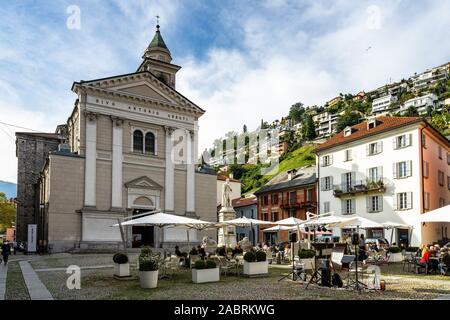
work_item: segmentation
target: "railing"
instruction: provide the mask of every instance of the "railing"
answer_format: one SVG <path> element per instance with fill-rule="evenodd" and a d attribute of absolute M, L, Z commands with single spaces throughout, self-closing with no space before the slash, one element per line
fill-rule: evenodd
<path fill-rule="evenodd" d="M 300 202 L 294 201 L 296 202 L 290 202 L 282 204 L 280 206 L 282 209 L 287 208 L 297 208 L 312 207 L 316 207 L 317 205 L 317 201 L 298 201 Z"/>
<path fill-rule="evenodd" d="M 385 192 L 385 186 L 383 178 L 376 180 L 360 180 L 350 183 L 345 183 L 338 185 L 334 185 L 333 190 L 334 196 L 338 197 L 343 195 L 363 193 L 374 192 Z"/>

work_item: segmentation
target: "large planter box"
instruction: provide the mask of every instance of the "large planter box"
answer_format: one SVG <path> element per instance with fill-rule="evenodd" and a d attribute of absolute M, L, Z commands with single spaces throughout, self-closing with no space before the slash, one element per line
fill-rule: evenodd
<path fill-rule="evenodd" d="M 397 252 L 399 253 L 390 253 L 389 260 L 389 262 L 402 262 L 403 260 L 403 256 L 401 252 Z"/>
<path fill-rule="evenodd" d="M 244 275 L 253 276 L 261 275 L 265 275 L 268 274 L 268 261 L 266 260 L 267 261 L 256 262 L 252 262 L 250 263 L 246 261 L 244 261 Z"/>
<path fill-rule="evenodd" d="M 221 268 L 217 267 L 216 268 L 208 269 L 192 269 L 192 281 L 195 283 L 199 283 L 216 282 L 220 281 L 220 269 Z"/>
<path fill-rule="evenodd" d="M 156 271 L 139 271 L 139 279 L 141 288 L 155 288 L 157 287 L 158 277 L 158 270 Z"/>
<path fill-rule="evenodd" d="M 308 258 L 306 259 L 300 259 L 300 263 L 304 264 L 304 269 L 307 270 L 314 270 L 315 268 L 315 258 Z"/>
<path fill-rule="evenodd" d="M 119 277 L 129 277 L 130 275 L 130 267 L 129 263 L 122 264 L 114 263 L 114 276 Z"/>

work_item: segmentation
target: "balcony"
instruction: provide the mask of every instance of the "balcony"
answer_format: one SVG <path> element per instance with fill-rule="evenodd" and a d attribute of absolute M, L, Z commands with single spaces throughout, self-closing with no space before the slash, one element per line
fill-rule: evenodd
<path fill-rule="evenodd" d="M 302 208 L 317 207 L 317 202 L 315 201 L 299 201 L 301 202 L 295 201 L 289 201 L 291 202 L 281 204 L 279 208 L 286 209 Z"/>
<path fill-rule="evenodd" d="M 386 189 L 383 179 L 382 178 L 376 181 L 368 180 L 359 180 L 352 184 L 348 184 L 334 185 L 333 189 L 333 193 L 335 197 L 350 196 L 360 194 L 365 194 L 373 192 L 376 193 L 385 193 Z"/>

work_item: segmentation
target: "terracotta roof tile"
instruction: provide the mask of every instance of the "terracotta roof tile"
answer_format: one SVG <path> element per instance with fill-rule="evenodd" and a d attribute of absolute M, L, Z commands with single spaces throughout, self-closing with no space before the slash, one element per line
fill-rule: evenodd
<path fill-rule="evenodd" d="M 257 198 L 254 196 L 250 196 L 252 197 L 243 198 L 239 198 L 232 200 L 232 204 L 233 208 L 244 207 L 244 206 L 255 205 L 257 204 Z"/>
<path fill-rule="evenodd" d="M 353 126 L 352 127 L 353 131 L 350 136 L 344 137 L 344 130 L 337 134 L 318 146 L 315 151 L 318 152 L 340 145 L 383 132 L 407 125 L 421 122 L 423 119 L 419 117 L 396 117 L 380 116 L 375 118 L 377 120 L 377 124 L 375 128 L 369 129 L 367 128 L 367 124 L 368 120 L 362 122 Z"/>

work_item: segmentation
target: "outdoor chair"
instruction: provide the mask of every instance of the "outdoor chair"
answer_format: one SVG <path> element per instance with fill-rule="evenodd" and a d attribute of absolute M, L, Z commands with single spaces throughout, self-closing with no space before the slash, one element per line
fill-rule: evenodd
<path fill-rule="evenodd" d="M 173 273 L 180 270 L 180 258 L 178 257 L 173 256 L 166 260 L 165 262 L 165 266 L 166 270 L 169 270 Z"/>
<path fill-rule="evenodd" d="M 236 272 L 236 262 L 230 261 L 228 260 L 224 257 L 218 257 L 219 264 L 220 270 L 226 277 L 230 271 L 231 272 L 233 273 Z"/>
<path fill-rule="evenodd" d="M 402 270 L 405 271 L 405 267 L 407 267 L 407 271 L 410 272 L 411 270 L 411 266 L 414 266 L 414 254 L 409 252 L 402 252 L 402 261 L 403 265 Z"/>
<path fill-rule="evenodd" d="M 350 288 L 356 284 L 356 263 L 357 262 L 354 261 L 350 262 L 347 274 L 347 283 L 346 288 Z M 360 284 L 364 284 L 365 287 L 364 280 L 365 278 L 366 280 L 368 276 L 367 271 L 368 264 L 364 261 L 358 261 L 358 281 Z"/>
<path fill-rule="evenodd" d="M 413 262 L 414 270 L 416 274 L 420 274 L 422 269 L 425 271 L 425 274 L 428 274 L 429 270 L 429 263 L 423 264 L 419 263 L 419 258 L 417 257 L 413 257 Z"/>

